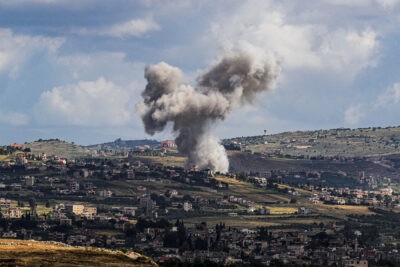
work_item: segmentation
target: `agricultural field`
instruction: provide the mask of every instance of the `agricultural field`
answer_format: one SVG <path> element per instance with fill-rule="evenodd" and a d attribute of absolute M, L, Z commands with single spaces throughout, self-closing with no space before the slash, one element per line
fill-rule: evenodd
<path fill-rule="evenodd" d="M 343 205 L 332 205 L 322 204 L 318 204 L 316 205 L 312 205 L 312 208 L 317 212 L 321 214 L 328 214 L 333 217 L 335 217 L 339 219 L 347 219 L 349 215 L 371 215 L 375 214 L 374 212 L 370 211 L 368 207 L 366 206 Z"/>
<path fill-rule="evenodd" d="M 258 203 L 259 202 L 263 203 L 266 202 L 287 202 L 290 200 L 290 196 L 277 192 L 273 190 L 268 190 L 256 187 L 253 184 L 224 176 L 218 176 L 214 177 L 221 182 L 225 182 L 229 184 L 229 188 L 226 192 L 227 194 L 231 194 L 235 196 L 244 198 Z"/>
<path fill-rule="evenodd" d="M 0 155 L 0 161 L 9 161 L 10 159 L 11 158 L 7 155 Z"/>
<path fill-rule="evenodd" d="M 327 223 L 333 221 L 332 219 L 319 216 L 312 217 L 288 216 L 283 216 L 265 215 L 261 216 L 253 215 L 238 215 L 237 217 L 233 217 L 227 215 L 223 216 L 209 216 L 186 218 L 183 219 L 185 225 L 191 226 L 197 224 L 201 222 L 206 222 L 208 226 L 212 226 L 221 222 L 224 222 L 226 226 L 241 228 L 245 228 L 254 229 L 263 226 L 272 226 L 276 229 L 282 228 L 286 228 L 289 226 L 294 227 L 301 225 L 307 225 L 323 223 Z"/>
<path fill-rule="evenodd" d="M 185 165 L 186 159 L 186 158 L 181 156 L 177 156 L 167 155 L 162 157 L 160 156 L 136 156 L 134 157 L 145 162 L 159 163 L 164 165 L 167 166 L 173 166 L 182 167 Z"/>

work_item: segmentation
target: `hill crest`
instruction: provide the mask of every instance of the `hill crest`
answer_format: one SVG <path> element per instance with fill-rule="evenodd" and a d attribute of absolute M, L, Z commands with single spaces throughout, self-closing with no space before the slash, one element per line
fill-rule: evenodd
<path fill-rule="evenodd" d="M 46 140 L 40 139 L 39 140 L 26 144 L 26 147 L 30 149 L 32 153 L 37 154 L 45 153 L 48 156 L 57 156 L 61 158 L 73 159 L 81 157 L 86 157 L 91 155 L 91 153 L 88 149 L 78 145 L 73 142 L 69 142 L 57 139 L 50 139 Z"/>
<path fill-rule="evenodd" d="M 134 252 L 125 253 L 121 251 L 115 251 L 90 247 L 76 247 L 56 242 L 45 242 L 29 240 L 5 239 L 0 239 L 0 266 L 15 266 L 95 266 L 100 264 L 103 266 L 159 266 L 149 258 L 138 253 Z"/>

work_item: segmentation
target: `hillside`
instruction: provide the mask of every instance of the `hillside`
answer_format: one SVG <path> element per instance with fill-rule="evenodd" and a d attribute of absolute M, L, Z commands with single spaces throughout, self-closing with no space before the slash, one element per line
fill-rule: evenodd
<path fill-rule="evenodd" d="M 119 138 L 114 141 L 100 144 L 97 144 L 86 146 L 86 148 L 91 149 L 97 149 L 101 147 L 103 149 L 108 149 L 118 151 L 134 150 L 136 147 L 140 146 L 144 146 L 146 145 L 152 147 L 156 147 L 160 145 L 160 142 L 153 140 L 146 139 L 140 140 L 123 140 Z"/>
<path fill-rule="evenodd" d="M 322 182 L 330 186 L 334 185 L 339 186 L 353 186 L 359 184 L 360 174 L 369 177 L 376 177 L 380 178 L 387 177 L 397 181 L 400 176 L 400 169 L 398 165 L 398 157 L 392 156 L 388 156 L 379 161 L 365 159 L 340 161 L 324 159 L 320 160 L 299 159 L 295 159 L 268 157 L 260 155 L 242 152 L 229 153 L 230 170 L 234 172 L 254 173 L 257 172 L 262 174 L 272 172 L 277 170 L 291 172 L 311 172 L 315 171 L 322 174 L 322 179 L 317 179 L 313 181 L 317 184 Z"/>
<path fill-rule="evenodd" d="M 102 266 L 158 266 L 149 258 L 136 253 L 132 252 L 126 254 L 119 251 L 114 251 L 88 247 L 74 247 L 52 242 L 44 242 L 9 239 L 0 239 L 0 266 L 95 266 L 100 264 Z"/>
<path fill-rule="evenodd" d="M 31 152 L 35 154 L 45 153 L 48 156 L 52 156 L 54 155 L 63 158 L 74 159 L 72 158 L 86 157 L 90 155 L 90 150 L 87 149 L 75 144 L 60 140 L 56 139 L 52 139 L 50 140 L 41 140 L 35 141 L 31 143 L 26 144 L 26 147 L 31 149 Z"/>
<path fill-rule="evenodd" d="M 384 128 L 378 127 L 352 129 L 344 128 L 325 130 L 306 131 L 286 132 L 277 134 L 257 136 L 230 138 L 223 140 L 224 145 L 234 144 L 238 144 L 242 149 L 267 154 L 308 158 L 315 157 L 370 157 L 400 153 L 400 127 L 388 127 Z"/>

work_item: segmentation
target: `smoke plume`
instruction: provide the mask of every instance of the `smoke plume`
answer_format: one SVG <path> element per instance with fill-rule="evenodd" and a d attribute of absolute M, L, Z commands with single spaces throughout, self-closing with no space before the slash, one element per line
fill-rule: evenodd
<path fill-rule="evenodd" d="M 276 62 L 269 61 L 261 62 L 254 59 L 246 53 L 241 53 L 222 58 L 207 71 L 197 78 L 198 86 L 195 88 L 185 83 L 183 74 L 179 69 L 163 62 L 148 66 L 145 70 L 145 77 L 148 83 L 142 94 L 143 100 L 137 104 L 137 109 L 142 118 L 147 133 L 152 135 L 164 130 L 168 122 L 172 122 L 173 130 L 177 135 L 175 141 L 180 152 L 188 157 L 187 167 L 195 166 L 200 169 L 209 168 L 214 171 L 228 172 L 229 163 L 225 150 L 217 138 L 210 133 L 210 127 L 216 120 L 224 120 L 231 110 L 238 105 L 252 103 L 260 92 L 272 89 L 279 72 L 279 68 Z"/>

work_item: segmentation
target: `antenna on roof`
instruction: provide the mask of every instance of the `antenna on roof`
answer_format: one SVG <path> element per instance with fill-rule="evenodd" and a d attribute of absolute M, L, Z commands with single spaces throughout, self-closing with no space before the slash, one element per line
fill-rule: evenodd
<path fill-rule="evenodd" d="M 264 144 L 268 144 L 268 143 L 266 139 L 267 134 L 267 130 L 265 128 L 264 130 Z"/>

